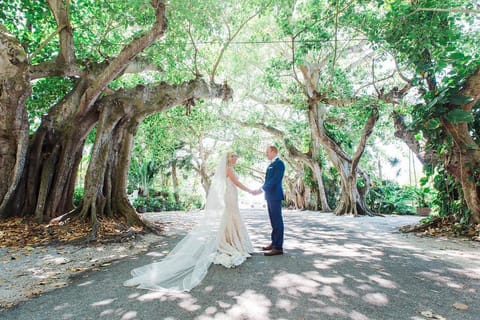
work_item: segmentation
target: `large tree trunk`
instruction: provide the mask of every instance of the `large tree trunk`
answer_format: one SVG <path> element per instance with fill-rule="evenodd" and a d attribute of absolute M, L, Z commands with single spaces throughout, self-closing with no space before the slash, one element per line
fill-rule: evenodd
<path fill-rule="evenodd" d="M 453 146 L 448 153 L 441 156 L 437 154 L 435 149 L 424 148 L 427 143 L 423 142 L 419 143 L 415 138 L 415 132 L 409 129 L 400 115 L 394 113 L 395 136 L 405 142 L 423 164 L 427 164 L 434 165 L 443 164 L 448 172 L 461 184 L 464 198 L 467 205 L 470 211 L 471 223 L 476 224 L 480 223 L 480 174 L 477 172 L 480 167 L 480 149 L 477 143 L 472 139 L 468 125 L 466 122 L 453 123 L 448 121 L 446 117 L 442 118 L 442 125 L 446 132 L 453 138 L 454 142 Z M 475 73 L 471 75 L 459 94 L 472 98 L 470 102 L 461 107 L 464 112 L 471 113 L 473 107 L 480 99 L 480 68 L 478 68 Z M 460 107 L 456 105 L 447 105 L 448 110 L 453 110 Z"/>
<path fill-rule="evenodd" d="M 11 216 L 12 215 L 21 213 L 12 208 L 11 201 L 17 191 L 19 182 L 24 169 L 26 153 L 27 153 L 29 128 L 25 103 L 31 92 L 27 58 L 23 48 L 0 24 L 0 141 L 0 217 L 6 217 L 10 211 Z"/>
<path fill-rule="evenodd" d="M 32 74 L 38 78 L 51 75 L 75 75 L 80 77 L 72 91 L 43 118 L 40 127 L 31 140 L 27 156 L 23 160 L 28 162 L 22 174 L 22 179 L 14 194 L 9 200 L 10 207 L 17 210 L 10 210 L 9 215 L 16 211 L 26 215 L 33 215 L 39 220 L 46 220 L 60 215 L 73 208 L 72 202 L 75 180 L 82 153 L 85 138 L 97 120 L 98 116 L 94 106 L 95 102 L 111 81 L 118 77 L 125 69 L 138 53 L 142 51 L 163 34 L 166 28 L 165 9 L 164 3 L 159 0 L 152 0 L 151 4 L 154 8 L 156 20 L 151 29 L 142 36 L 135 39 L 124 48 L 116 58 L 100 65 L 91 65 L 87 70 L 81 70 L 76 64 L 73 45 L 73 36 L 68 14 L 68 9 L 61 0 L 48 0 L 58 25 L 65 26 L 59 33 L 60 45 L 60 51 L 56 60 L 47 62 L 41 65 L 31 67 Z M 0 216 L 6 216 L 8 212 L 3 210 L 0 206 Z"/>
<path fill-rule="evenodd" d="M 291 170 L 289 176 L 284 178 L 284 184 L 286 185 L 285 192 L 285 199 L 287 206 L 292 207 L 298 210 L 305 210 L 307 207 L 307 203 L 310 199 L 307 198 L 305 193 L 304 174 L 305 176 L 303 165 L 302 163 L 289 161 L 289 159 L 284 159 L 289 162 Z"/>
<path fill-rule="evenodd" d="M 75 215 L 79 212 L 80 218 L 91 221 L 94 227 L 98 225 L 98 219 L 102 217 L 122 217 L 127 224 L 144 225 L 145 221 L 141 220 L 136 214 L 134 209 L 129 202 L 126 191 L 128 172 L 134 135 L 138 125 L 145 117 L 153 113 L 162 112 L 174 106 L 204 98 L 230 98 L 225 96 L 226 87 L 214 84 L 207 85 L 202 79 L 199 78 L 179 85 L 170 85 L 163 83 L 157 86 L 151 87 L 140 86 L 133 89 L 120 91 L 99 101 L 100 117 L 98 122 L 96 138 L 92 150 L 91 158 L 85 179 L 84 197 L 80 206 L 68 215 Z"/>
<path fill-rule="evenodd" d="M 445 166 L 449 173 L 452 174 L 461 185 L 466 203 L 470 211 L 471 224 L 480 224 L 480 147 L 473 139 L 467 122 L 452 123 L 447 120 L 447 118 L 443 118 L 443 125 L 449 135 L 453 138 L 454 142 L 449 154 L 443 158 Z M 480 100 L 480 66 L 468 79 L 460 94 L 471 98 L 471 101 L 460 108 L 465 112 L 471 113 L 473 108 Z M 448 106 L 449 110 L 454 110 L 459 107 L 453 104 Z"/>
<path fill-rule="evenodd" d="M 358 167 L 358 163 L 364 151 L 367 139 L 371 134 L 374 126 L 379 117 L 378 112 L 374 106 L 370 116 L 365 125 L 362 135 L 361 141 L 354 156 L 351 158 L 342 150 L 338 144 L 329 137 L 323 126 L 323 107 L 317 105 L 316 99 L 309 99 L 309 114 L 308 114 L 310 126 L 314 134 L 315 140 L 323 146 L 330 160 L 340 174 L 341 192 L 341 196 L 339 201 L 335 210 L 336 215 L 352 214 L 357 215 L 375 215 L 372 211 L 368 209 L 365 198 L 369 190 L 369 180 L 364 181 L 364 188 L 359 188 L 357 184 L 357 177 L 360 173 L 365 180 L 369 177 Z"/>
<path fill-rule="evenodd" d="M 308 119 L 314 143 L 320 143 L 325 150 L 330 160 L 340 174 L 341 192 L 341 196 L 334 213 L 337 215 L 354 214 L 352 215 L 375 215 L 367 206 L 365 198 L 369 190 L 369 180 L 367 175 L 357 166 L 363 154 L 367 140 L 371 134 L 374 126 L 379 117 L 378 111 L 376 106 L 372 107 L 372 112 L 365 124 L 361 139 L 354 156 L 351 159 L 346 153 L 334 140 L 329 137 L 324 127 L 324 117 L 326 110 L 324 106 L 318 104 L 321 102 L 333 104 L 337 102 L 326 99 L 323 95 L 318 92 L 316 87 L 319 79 L 320 65 L 316 64 L 310 64 L 299 67 L 305 79 L 305 89 L 308 100 L 309 111 L 308 112 Z M 359 188 L 357 184 L 357 177 L 359 174 L 365 179 L 363 188 Z"/>
<path fill-rule="evenodd" d="M 32 140 L 29 150 L 28 167 L 26 173 L 26 177 L 23 181 L 22 188 L 26 197 L 25 205 L 21 210 L 27 214 L 33 213 L 37 221 L 47 221 L 73 208 L 73 194 L 78 167 L 80 162 L 85 139 L 98 118 L 96 113 L 92 112 L 86 117 L 82 117 L 83 120 L 70 121 L 77 126 L 64 125 L 60 127 L 55 126 L 49 121 L 44 121 Z"/>
<path fill-rule="evenodd" d="M 321 210 L 325 212 L 330 212 L 332 210 L 328 203 L 326 192 L 323 180 L 323 168 L 320 164 L 320 161 L 317 156 L 319 152 L 317 145 L 313 146 L 313 154 L 311 164 L 310 164 L 316 180 L 318 184 L 318 194 Z"/>
<path fill-rule="evenodd" d="M 307 96 L 309 109 L 308 113 L 308 117 L 310 129 L 314 146 L 314 152 L 318 155 L 318 144 L 323 147 L 332 163 L 338 171 L 340 175 L 341 192 L 339 201 L 335 210 L 335 214 L 340 215 L 348 214 L 361 215 L 373 215 L 374 213 L 368 209 L 365 198 L 369 190 L 369 181 L 368 176 L 358 167 L 358 163 L 365 149 L 366 141 L 370 135 L 375 124 L 378 119 L 378 112 L 375 106 L 372 110 L 371 116 L 367 121 L 362 136 L 361 141 L 354 156 L 350 158 L 333 139 L 329 137 L 324 127 L 324 115 L 326 111 L 325 107 L 319 103 L 339 106 L 352 102 L 348 100 L 344 101 L 329 99 L 317 91 L 317 85 L 319 80 L 321 64 L 307 64 L 299 67 L 304 77 L 305 92 Z M 359 188 L 357 184 L 357 174 L 361 174 L 366 181 L 364 187 Z"/>

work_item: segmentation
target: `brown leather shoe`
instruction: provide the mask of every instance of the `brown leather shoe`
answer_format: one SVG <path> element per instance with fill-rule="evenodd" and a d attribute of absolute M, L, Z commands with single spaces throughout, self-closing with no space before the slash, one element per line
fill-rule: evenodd
<path fill-rule="evenodd" d="M 262 246 L 262 250 L 267 251 L 272 250 L 272 246 L 270 243 L 270 245 L 263 247 Z"/>
<path fill-rule="evenodd" d="M 271 249 L 273 250 L 264 253 L 264 256 L 268 256 L 283 255 L 283 251 L 281 250 L 275 249 Z"/>

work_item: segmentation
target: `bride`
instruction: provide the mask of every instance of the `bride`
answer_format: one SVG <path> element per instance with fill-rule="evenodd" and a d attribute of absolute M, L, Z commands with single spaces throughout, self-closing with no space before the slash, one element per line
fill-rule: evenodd
<path fill-rule="evenodd" d="M 241 265 L 254 250 L 239 211 L 237 191 L 237 187 L 252 194 L 254 193 L 239 181 L 238 177 L 233 168 L 239 158 L 234 152 L 224 153 L 217 166 L 208 194 L 204 214 L 201 220 L 176 246 L 164 259 L 132 270 L 133 278 L 124 282 L 124 286 L 135 286 L 139 288 L 160 291 L 166 290 L 171 291 L 190 291 L 193 287 L 197 286 L 206 275 L 211 262 L 230 268 Z"/>

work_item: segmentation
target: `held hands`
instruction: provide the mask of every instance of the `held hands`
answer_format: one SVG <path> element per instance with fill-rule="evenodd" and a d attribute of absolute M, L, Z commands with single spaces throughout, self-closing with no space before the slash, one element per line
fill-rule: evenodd
<path fill-rule="evenodd" d="M 262 193 L 262 190 L 260 189 L 256 189 L 258 190 L 252 190 L 249 192 L 253 195 L 258 195 Z"/>

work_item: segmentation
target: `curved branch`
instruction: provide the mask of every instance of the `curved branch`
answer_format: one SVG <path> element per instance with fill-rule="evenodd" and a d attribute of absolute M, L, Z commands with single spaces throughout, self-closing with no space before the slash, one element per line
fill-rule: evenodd
<path fill-rule="evenodd" d="M 60 35 L 59 39 L 60 45 L 60 51 L 57 60 L 62 64 L 70 65 L 75 63 L 75 57 L 73 35 L 71 23 L 69 17 L 69 12 L 70 0 L 62 1 L 64 0 L 48 0 L 48 3 L 51 9 L 55 19 L 58 27 L 57 30 Z"/>
<path fill-rule="evenodd" d="M 189 20 L 188 34 L 192 42 L 192 44 L 194 48 L 194 74 L 197 76 L 201 75 L 198 69 L 197 59 L 198 55 L 198 49 L 197 47 L 191 31 L 191 23 Z"/>
<path fill-rule="evenodd" d="M 36 55 L 48 44 L 51 40 L 65 28 L 68 26 L 64 25 L 59 25 L 55 31 L 49 36 L 48 36 L 46 40 L 42 42 L 38 48 L 28 57 L 28 61 L 31 62 Z"/>
<path fill-rule="evenodd" d="M 296 36 L 292 36 L 291 41 L 292 62 L 292 70 L 294 75 L 294 79 L 300 86 L 300 87 L 304 88 L 304 92 L 307 94 L 303 85 L 298 76 L 297 71 L 295 65 L 295 42 Z"/>
<path fill-rule="evenodd" d="M 400 70 L 397 59 L 392 55 L 395 64 L 396 70 L 398 74 L 402 80 L 408 83 L 411 83 L 412 81 L 413 80 L 409 79 L 405 76 L 403 74 Z M 389 53 L 390 55 L 390 52 Z"/>
<path fill-rule="evenodd" d="M 131 61 L 135 58 L 138 53 L 142 51 L 157 39 L 163 35 L 167 27 L 167 24 L 165 10 L 165 3 L 161 0 L 152 0 L 151 4 L 155 12 L 156 21 L 155 22 L 150 30 L 142 36 L 134 40 L 124 47 L 118 56 L 112 61 L 97 75 L 95 75 L 95 81 L 91 83 L 83 95 L 78 112 L 80 114 L 81 114 L 94 103 L 96 99 L 111 81 L 117 77 Z"/>
<path fill-rule="evenodd" d="M 375 125 L 379 118 L 378 106 L 373 106 L 371 113 L 368 119 L 365 124 L 361 137 L 359 144 L 355 153 L 352 158 L 351 171 L 356 172 L 359 161 L 363 154 L 365 149 L 366 143 L 368 139 L 372 133 Z"/>
<path fill-rule="evenodd" d="M 218 67 L 223 56 L 226 50 L 230 44 L 235 38 L 247 23 L 250 21 L 260 13 L 260 9 L 252 15 L 243 22 L 240 24 L 239 28 L 235 31 L 233 35 L 228 37 L 227 41 L 222 48 L 213 67 L 212 71 L 210 75 L 210 82 L 214 83 L 214 78 Z M 270 1 L 267 5 L 267 6 L 270 5 Z"/>
<path fill-rule="evenodd" d="M 336 1 L 335 15 L 334 32 L 334 47 L 332 63 L 331 70 L 331 78 L 329 86 L 326 92 L 330 91 L 331 88 L 333 84 L 334 78 L 335 66 L 337 58 L 338 40 L 338 18 L 340 11 L 339 13 L 338 6 L 338 1 Z"/>
<path fill-rule="evenodd" d="M 480 10 L 476 10 L 459 8 L 451 8 L 447 9 L 437 8 L 417 8 L 414 12 L 410 13 L 412 14 L 418 11 L 424 11 L 443 12 L 454 13 L 458 13 L 475 14 L 480 15 Z"/>

